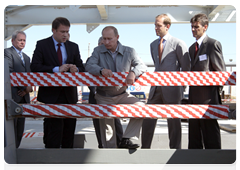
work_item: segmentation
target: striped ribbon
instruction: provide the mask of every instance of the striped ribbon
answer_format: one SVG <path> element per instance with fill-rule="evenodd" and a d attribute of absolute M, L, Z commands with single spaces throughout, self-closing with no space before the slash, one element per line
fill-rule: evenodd
<path fill-rule="evenodd" d="M 68 73 L 69 72 L 61 73 L 32 73 L 34 72 L 16 73 L 10 73 L 11 86 L 128 86 L 125 83 L 126 76 L 129 74 L 126 72 L 114 72 L 112 77 L 95 76 L 91 74 L 86 72 Z M 236 72 L 150 72 L 146 72 L 136 79 L 134 86 L 188 86 L 186 85 L 192 86 L 231 85 L 236 85 Z"/>
<path fill-rule="evenodd" d="M 228 105 L 154 105 L 149 104 L 147 105 L 135 105 L 123 104 L 119 105 L 107 104 L 100 104 L 96 105 L 92 104 L 49 104 L 47 105 L 43 104 L 22 104 L 23 112 L 22 116 L 27 117 L 40 117 L 77 118 L 89 117 L 90 118 L 118 118 L 122 117 L 129 118 L 183 118 L 190 119 L 188 118 L 207 119 L 228 119 L 229 107 Z"/>

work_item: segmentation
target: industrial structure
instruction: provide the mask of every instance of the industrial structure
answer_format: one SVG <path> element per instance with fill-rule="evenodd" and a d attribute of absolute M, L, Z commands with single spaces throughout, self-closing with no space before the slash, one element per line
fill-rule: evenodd
<path fill-rule="evenodd" d="M 90 33 L 101 24 L 143 24 L 152 23 L 152 18 L 160 13 L 166 13 L 170 16 L 173 23 L 189 23 L 190 18 L 199 12 L 207 14 L 211 22 L 217 22 L 221 23 L 230 22 L 236 22 L 236 10 L 233 6 L 225 5 L 144 5 L 54 5 L 34 5 L 16 6 L 6 6 L 4 20 L 4 41 L 10 40 L 12 33 L 16 30 L 25 30 L 34 25 L 43 25 L 50 24 L 55 17 L 62 16 L 68 18 L 72 24 L 86 24 L 86 31 Z M 173 149 L 169 150 L 149 150 L 103 149 L 99 150 L 79 149 L 16 149 L 13 124 L 13 118 L 23 111 L 21 107 L 11 100 L 11 93 L 9 72 L 7 63 L 5 60 L 4 67 L 4 100 L 5 105 L 4 109 L 5 113 L 4 126 L 4 157 L 6 162 L 11 164 L 20 163 L 107 163 L 142 163 L 185 164 L 232 164 L 236 159 L 236 150 L 177 150 Z"/>

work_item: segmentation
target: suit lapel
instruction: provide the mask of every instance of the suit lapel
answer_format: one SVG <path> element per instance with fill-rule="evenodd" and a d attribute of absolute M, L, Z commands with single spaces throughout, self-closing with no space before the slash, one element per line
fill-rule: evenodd
<path fill-rule="evenodd" d="M 48 46 L 50 51 L 51 51 L 53 58 L 54 59 L 57 64 L 58 62 L 58 65 L 60 65 L 57 54 L 56 49 L 54 45 L 54 43 L 52 37 L 49 37 L 48 40 Z"/>
<path fill-rule="evenodd" d="M 71 51 L 69 45 L 68 41 L 67 41 L 64 43 L 67 55 L 66 65 L 67 64 L 69 63 L 69 58 L 71 57 L 70 52 Z"/>
<path fill-rule="evenodd" d="M 153 55 L 154 61 L 157 65 L 157 63 L 160 64 L 159 60 L 158 51 L 158 47 L 159 39 L 158 39 L 154 42 L 153 47 L 154 47 L 153 50 Z"/>
<path fill-rule="evenodd" d="M 203 40 L 203 41 L 197 54 L 196 53 L 196 57 L 195 57 L 193 65 L 194 65 L 198 62 L 196 61 L 199 61 L 199 56 L 205 53 L 203 52 L 207 50 L 204 49 L 206 48 L 206 44 L 208 39 L 208 36 L 206 36 Z M 194 46 L 193 55 L 194 56 L 195 51 L 195 47 Z"/>
<path fill-rule="evenodd" d="M 17 61 L 21 63 L 24 68 L 25 66 L 23 64 L 23 63 L 19 55 L 15 49 L 13 48 L 15 47 L 11 47 L 12 53 L 15 59 L 16 57 Z M 23 53 L 22 53 L 24 60 L 25 61 L 25 59 Z M 25 63 L 26 63 L 27 62 L 25 62 Z"/>
<path fill-rule="evenodd" d="M 170 47 L 171 49 L 172 39 L 170 35 L 169 35 L 168 39 L 166 41 L 165 47 L 164 47 L 162 55 L 161 63 L 162 63 L 164 59 L 167 55 L 169 52 Z"/>
<path fill-rule="evenodd" d="M 25 63 L 25 68 L 26 72 L 30 72 L 31 71 L 30 68 L 30 61 L 28 56 L 24 53 L 23 54 L 23 55 Z"/>

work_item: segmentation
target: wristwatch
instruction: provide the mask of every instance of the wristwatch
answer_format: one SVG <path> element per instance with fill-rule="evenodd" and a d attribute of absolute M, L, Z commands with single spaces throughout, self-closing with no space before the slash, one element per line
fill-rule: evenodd
<path fill-rule="evenodd" d="M 102 74 L 102 70 L 105 68 L 101 68 L 100 71 L 101 76 Z"/>
<path fill-rule="evenodd" d="M 132 72 L 136 75 L 134 71 L 133 70 L 129 71 Z"/>

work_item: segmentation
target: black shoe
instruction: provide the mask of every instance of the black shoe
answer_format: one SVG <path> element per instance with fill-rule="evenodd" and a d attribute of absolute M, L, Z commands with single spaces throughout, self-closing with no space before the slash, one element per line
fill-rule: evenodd
<path fill-rule="evenodd" d="M 124 138 L 123 140 L 122 138 L 121 144 L 120 142 L 119 148 L 134 149 L 138 148 L 140 146 L 137 144 L 133 144 L 132 141 L 131 142 L 128 138 Z"/>

